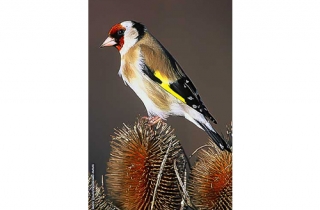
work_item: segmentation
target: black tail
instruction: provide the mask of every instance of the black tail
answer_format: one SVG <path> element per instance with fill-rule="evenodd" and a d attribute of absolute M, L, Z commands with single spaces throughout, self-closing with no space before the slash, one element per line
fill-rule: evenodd
<path fill-rule="evenodd" d="M 231 152 L 231 148 L 230 147 L 226 142 L 219 134 L 214 131 L 210 130 L 206 125 L 201 123 L 197 121 L 199 124 L 206 132 L 218 147 L 222 150 L 226 150 L 230 152 Z"/>

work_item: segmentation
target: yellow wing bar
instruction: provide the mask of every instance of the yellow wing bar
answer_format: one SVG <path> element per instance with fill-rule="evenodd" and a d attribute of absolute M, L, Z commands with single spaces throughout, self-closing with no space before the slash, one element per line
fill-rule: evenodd
<path fill-rule="evenodd" d="M 163 88 L 168 92 L 178 99 L 179 100 L 183 102 L 184 103 L 186 103 L 185 99 L 173 90 L 171 88 L 169 84 L 169 83 L 168 79 L 162 76 L 159 71 L 155 71 L 154 75 L 160 80 L 161 80 L 162 83 L 159 85 Z"/>

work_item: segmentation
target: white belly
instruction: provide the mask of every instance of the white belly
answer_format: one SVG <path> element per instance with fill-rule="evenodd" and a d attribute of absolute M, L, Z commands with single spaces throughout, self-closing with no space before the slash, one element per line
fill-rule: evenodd
<path fill-rule="evenodd" d="M 148 96 L 146 92 L 147 91 L 146 89 L 138 78 L 127 84 L 132 88 L 132 89 L 138 96 L 141 99 L 145 106 L 147 110 L 149 116 L 158 116 L 162 118 L 162 119 L 166 119 L 169 116 L 170 112 L 164 111 L 163 111 L 160 109 L 158 107 Z M 141 79 L 143 79 L 142 77 Z"/>

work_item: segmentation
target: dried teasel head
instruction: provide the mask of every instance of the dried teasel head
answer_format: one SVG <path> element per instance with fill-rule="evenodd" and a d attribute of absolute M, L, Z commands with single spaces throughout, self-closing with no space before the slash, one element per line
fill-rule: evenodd
<path fill-rule="evenodd" d="M 116 131 L 115 136 L 112 137 L 110 159 L 107 165 L 107 188 L 108 194 L 119 208 L 128 210 L 147 209 L 151 209 L 152 202 L 160 168 L 165 156 L 167 157 L 159 184 L 157 186 L 153 209 L 178 209 L 181 202 L 181 196 L 178 187 L 176 176 L 173 165 L 175 159 L 177 159 L 178 166 L 180 175 L 182 175 L 183 167 L 180 160 L 184 159 L 182 148 L 179 142 L 173 133 L 173 131 L 165 122 L 160 122 L 155 126 L 150 126 L 147 120 L 140 119 L 132 128 L 125 126 L 121 129 Z"/>
<path fill-rule="evenodd" d="M 215 210 L 226 209 L 232 209 L 232 154 L 226 151 L 222 151 L 211 141 L 208 142 L 208 147 L 205 147 L 198 151 L 198 158 L 195 164 L 191 169 L 188 189 L 190 194 L 191 199 L 194 205 L 199 209 L 211 209 Z"/>
<path fill-rule="evenodd" d="M 88 176 L 88 210 L 94 209 L 97 210 L 119 210 L 118 208 L 113 205 L 110 201 L 107 201 L 106 196 L 104 189 L 104 187 L 99 185 L 90 173 Z"/>

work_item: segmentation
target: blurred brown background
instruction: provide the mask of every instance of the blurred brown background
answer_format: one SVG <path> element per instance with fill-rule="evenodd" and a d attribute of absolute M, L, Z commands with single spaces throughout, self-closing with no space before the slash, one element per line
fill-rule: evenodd
<path fill-rule="evenodd" d="M 116 49 L 112 47 L 102 49 L 98 48 L 107 37 L 109 29 L 115 24 L 127 20 L 133 20 L 143 23 L 152 34 L 160 41 L 179 63 L 194 83 L 207 107 L 218 122 L 214 127 L 216 131 L 225 133 L 225 126 L 230 124 L 232 117 L 232 0 L 227 0 L 169 1 L 158 0 L 148 1 L 137 0 L 133 1 L 89 0 L 89 172 L 91 163 L 95 163 L 95 177 L 100 180 L 101 175 L 105 174 L 106 166 L 110 151 L 110 140 L 115 128 L 121 128 L 123 123 L 132 125 L 138 116 L 146 116 L 146 111 L 144 105 L 131 89 L 124 85 L 123 81 L 118 75 L 120 64 L 120 55 Z M 184 118 L 178 117 L 170 117 L 167 121 L 174 129 L 188 155 L 208 140 L 206 133 Z"/>

